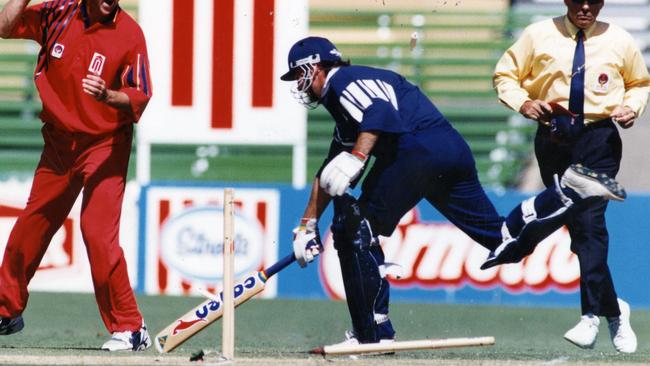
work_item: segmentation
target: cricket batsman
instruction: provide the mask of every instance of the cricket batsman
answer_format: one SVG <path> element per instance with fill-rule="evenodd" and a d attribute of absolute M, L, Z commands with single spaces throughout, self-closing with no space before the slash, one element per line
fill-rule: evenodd
<path fill-rule="evenodd" d="M 288 70 L 280 79 L 294 82 L 292 93 L 300 103 L 309 108 L 323 105 L 335 122 L 333 137 L 328 155 L 314 178 L 311 194 L 293 242 L 294 254 L 299 264 L 304 267 L 323 249 L 318 232 L 318 219 L 334 197 L 334 216 L 331 228 L 340 264 L 353 331 L 346 332 L 346 343 L 392 342 L 396 335 L 389 318 L 389 284 L 385 277 L 387 271 L 378 235 L 390 236 L 403 215 L 424 198 L 448 219 L 479 244 L 490 250 L 490 255 L 482 268 L 517 260 L 531 251 L 536 243 L 563 225 L 569 211 L 587 201 L 598 199 L 624 200 L 626 193 L 615 180 L 580 165 L 572 165 L 560 177 L 555 175 L 555 185 L 521 203 L 505 218 L 498 214 L 479 183 L 474 159 L 466 142 L 434 105 L 417 87 L 395 72 L 364 66 L 355 66 L 342 59 L 341 54 L 329 40 L 319 37 L 307 37 L 295 43 L 288 53 Z M 375 159 L 363 182 L 358 200 L 346 192 L 348 188 L 356 186 L 372 155 Z"/>
<path fill-rule="evenodd" d="M 50 0 L 28 7 L 30 0 L 9 0 L 0 13 L 0 37 L 35 40 L 40 46 L 34 78 L 43 106 L 41 115 L 44 149 L 34 175 L 31 191 L 25 208 L 18 218 L 10 234 L 0 270 L 0 336 L 19 332 L 24 326 L 22 314 L 28 302 L 28 286 L 53 236 L 61 226 L 82 190 L 80 226 L 89 259 L 96 299 L 101 317 L 111 337 L 101 348 L 109 351 L 130 350 L 143 350 L 151 346 L 151 340 L 131 288 L 124 255 L 119 243 L 119 227 L 125 182 L 132 142 L 133 124 L 139 120 L 152 94 L 146 45 L 142 31 L 135 21 L 119 7 L 119 0 Z"/>

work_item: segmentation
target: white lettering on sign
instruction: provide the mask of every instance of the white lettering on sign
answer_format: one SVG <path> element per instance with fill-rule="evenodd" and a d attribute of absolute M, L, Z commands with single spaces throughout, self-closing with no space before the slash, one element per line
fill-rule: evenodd
<path fill-rule="evenodd" d="M 223 230 L 223 211 L 221 207 L 199 206 L 184 210 L 175 215 L 170 217 L 163 223 L 161 231 L 161 256 L 164 263 L 171 268 L 181 273 L 185 278 L 213 283 L 220 281 L 222 276 Z M 234 225 L 236 229 L 234 240 L 235 256 L 235 279 L 246 273 L 257 270 L 262 262 L 263 247 L 264 243 L 262 227 L 258 223 L 240 215 L 235 215 L 235 221 Z"/>
<path fill-rule="evenodd" d="M 415 287 L 425 289 L 458 289 L 467 286 L 479 289 L 488 289 L 500 287 L 509 292 L 525 292 L 541 293 L 552 289 L 569 292 L 578 291 L 580 274 L 577 256 L 570 251 L 570 238 L 566 228 L 559 229 L 537 245 L 536 250 L 520 263 L 498 266 L 485 271 L 480 269 L 488 254 L 488 250 L 479 245 L 451 223 L 435 222 L 421 222 L 415 209 L 406 214 L 391 237 L 380 237 L 387 262 L 399 263 L 402 267 L 402 278 L 388 278 L 394 287 Z M 345 298 L 337 254 L 333 246 L 332 235 L 328 233 L 324 244 L 326 248 L 321 259 L 321 272 L 324 286 L 329 295 L 334 298 Z"/>

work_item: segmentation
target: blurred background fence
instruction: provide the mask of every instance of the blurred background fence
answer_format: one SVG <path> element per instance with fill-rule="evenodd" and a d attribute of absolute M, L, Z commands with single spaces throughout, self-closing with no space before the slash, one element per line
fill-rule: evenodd
<path fill-rule="evenodd" d="M 534 20 L 563 14 L 564 9 L 561 0 L 531 0 L 510 2 L 501 0 L 420 2 L 412 1 L 368 0 L 362 11 L 355 6 L 361 1 L 313 0 L 310 6 L 310 33 L 329 37 L 353 64 L 362 64 L 395 70 L 420 87 L 434 102 L 468 141 L 475 155 L 481 181 L 492 188 L 517 187 L 524 167 L 531 161 L 531 141 L 535 126 L 499 104 L 492 88 L 491 77 L 495 63 L 522 27 Z M 40 102 L 31 77 L 39 47 L 35 43 L 16 40 L 3 40 L 0 44 L 0 164 L 2 176 L 31 176 L 41 151 L 40 122 L 38 118 Z M 152 151 L 152 179 L 291 182 L 291 149 L 286 147 L 250 146 L 175 146 L 156 145 Z M 605 15 L 618 21 L 634 34 L 650 63 L 650 3 L 646 0 L 612 0 L 607 2 Z M 308 176 L 317 170 L 329 146 L 333 125 L 326 111 L 320 108 L 308 114 Z M 137 0 L 121 0 L 122 6 L 137 17 Z M 417 34 L 417 43 L 409 42 Z"/>

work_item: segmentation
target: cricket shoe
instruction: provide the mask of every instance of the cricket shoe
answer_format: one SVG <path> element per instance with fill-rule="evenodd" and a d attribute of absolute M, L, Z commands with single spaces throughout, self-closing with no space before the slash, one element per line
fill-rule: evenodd
<path fill-rule="evenodd" d="M 345 340 L 342 342 L 334 344 L 333 346 L 340 346 L 359 345 L 360 343 L 354 331 L 349 331 L 345 330 Z M 366 353 L 363 355 L 367 356 L 390 355 L 394 354 L 394 352 L 375 352 L 373 353 Z M 378 344 L 387 344 L 395 342 L 395 338 L 385 338 L 379 340 Z M 351 358 L 356 358 L 356 356 L 352 355 Z"/>
<path fill-rule="evenodd" d="M 634 353 L 637 348 L 637 339 L 635 333 L 631 327 L 630 322 L 630 306 L 625 301 L 618 299 L 619 308 L 621 313 L 620 317 L 608 318 L 608 325 L 612 342 L 617 351 L 623 353 Z"/>
<path fill-rule="evenodd" d="M 599 318 L 592 314 L 588 314 L 582 316 L 578 324 L 564 334 L 564 339 L 583 349 L 593 349 L 595 345 L 599 329 L 598 329 L 600 322 Z"/>
<path fill-rule="evenodd" d="M 114 332 L 109 340 L 102 345 L 101 349 L 109 351 L 142 351 L 148 348 L 153 344 L 147 330 L 146 324 L 143 324 L 140 330 L 135 332 L 128 331 L 120 332 Z"/>
<path fill-rule="evenodd" d="M 523 253 L 523 249 L 516 239 L 510 239 L 512 240 L 505 241 L 497 247 L 494 251 L 490 251 L 487 258 L 480 268 L 481 270 L 485 270 L 501 264 L 514 263 L 518 262 L 528 254 Z"/>
<path fill-rule="evenodd" d="M 20 331 L 24 328 L 24 322 L 22 317 L 23 316 L 19 315 L 13 318 L 5 317 L 0 318 L 0 335 L 10 335 L 16 333 Z"/>
<path fill-rule="evenodd" d="M 583 199 L 591 197 L 600 197 L 607 200 L 625 201 L 626 193 L 623 187 L 614 179 L 603 173 L 599 173 L 580 164 L 572 164 L 564 173 L 560 181 L 561 187 L 572 189 L 579 197 Z"/>

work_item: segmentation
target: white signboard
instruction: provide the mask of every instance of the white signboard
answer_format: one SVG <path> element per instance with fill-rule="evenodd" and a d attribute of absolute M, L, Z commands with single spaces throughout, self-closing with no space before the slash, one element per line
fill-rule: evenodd
<path fill-rule="evenodd" d="M 157 143 L 186 144 L 229 144 L 292 145 L 294 149 L 294 186 L 305 186 L 306 110 L 291 97 L 289 83 L 280 81 L 279 77 L 287 70 L 287 53 L 293 43 L 306 35 L 308 23 L 308 4 L 305 0 L 140 0 L 139 19 L 147 40 L 154 95 L 138 127 L 138 180 L 145 184 L 149 179 L 149 145 Z"/>
<path fill-rule="evenodd" d="M 217 187 L 195 186 L 151 186 L 143 187 L 140 205 L 140 212 L 142 219 L 139 257 L 145 259 L 138 270 L 145 288 L 139 288 L 149 294 L 199 295 L 198 289 L 207 288 L 213 291 L 220 288 L 222 283 L 223 221 L 223 189 Z M 235 214 L 234 229 L 235 279 L 270 266 L 278 260 L 278 238 L 280 193 L 275 189 L 252 189 L 236 188 L 235 193 Z M 276 281 L 273 277 L 266 285 L 263 297 L 275 296 L 277 287 Z"/>

